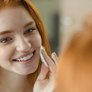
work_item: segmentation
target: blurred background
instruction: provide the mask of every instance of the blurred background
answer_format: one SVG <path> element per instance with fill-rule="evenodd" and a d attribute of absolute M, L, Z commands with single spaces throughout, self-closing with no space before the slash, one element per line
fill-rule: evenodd
<path fill-rule="evenodd" d="M 61 49 L 62 51 L 65 47 L 66 49 L 66 47 L 74 34 L 79 31 L 81 30 L 81 29 L 84 25 L 83 26 L 84 22 L 84 21 L 87 15 L 91 13 L 92 16 L 92 0 L 59 0 L 59 4 L 60 8 L 59 6 L 60 18 L 60 25 L 59 27 L 60 31 L 60 35 L 62 34 L 62 36 L 60 36 L 59 37 L 61 44 Z M 88 21 L 90 21 L 89 19 Z"/>
<path fill-rule="evenodd" d="M 58 2 L 59 4 L 58 0 L 32 0 L 39 10 L 42 17 L 44 23 L 47 31 L 48 33 L 49 40 L 52 48 L 52 51 L 54 51 L 58 53 L 59 39 L 58 34 L 59 36 L 59 8 L 58 4 L 59 6 Z"/>
<path fill-rule="evenodd" d="M 85 17 L 88 13 L 92 12 L 92 0 L 32 0 L 36 5 L 38 8 L 40 12 L 44 23 L 48 32 L 49 39 L 51 44 L 52 49 L 58 53 L 61 49 L 61 52 L 68 44 L 70 40 L 74 34 L 75 33 L 78 31 L 80 31 L 80 29 L 84 21 L 83 21 Z"/>

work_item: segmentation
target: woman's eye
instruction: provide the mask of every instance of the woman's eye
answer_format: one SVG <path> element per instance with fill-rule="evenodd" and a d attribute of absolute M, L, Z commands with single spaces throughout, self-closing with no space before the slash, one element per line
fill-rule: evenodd
<path fill-rule="evenodd" d="M 13 38 L 7 37 L 5 38 L 0 39 L 0 43 L 7 43 L 13 40 L 11 39 Z"/>
<path fill-rule="evenodd" d="M 24 33 L 24 34 L 28 34 L 33 33 L 33 30 L 34 32 L 35 28 L 29 28 L 31 29 L 27 29 Z"/>

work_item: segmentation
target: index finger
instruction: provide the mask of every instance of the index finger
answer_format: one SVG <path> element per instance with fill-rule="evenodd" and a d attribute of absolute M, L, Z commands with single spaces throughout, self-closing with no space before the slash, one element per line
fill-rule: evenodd
<path fill-rule="evenodd" d="M 56 65 L 55 64 L 51 58 L 49 57 L 44 49 L 42 49 L 41 52 L 44 58 L 44 59 L 47 63 L 49 67 L 51 72 L 55 72 Z"/>

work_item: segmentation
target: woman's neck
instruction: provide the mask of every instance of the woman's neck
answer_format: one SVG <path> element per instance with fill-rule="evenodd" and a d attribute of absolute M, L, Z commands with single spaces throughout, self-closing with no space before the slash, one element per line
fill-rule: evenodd
<path fill-rule="evenodd" d="M 3 90 L 4 88 L 6 90 L 6 89 L 10 91 L 11 92 L 32 92 L 34 81 L 33 83 L 34 79 L 33 81 L 32 79 L 30 83 L 27 77 L 27 76 L 18 75 L 18 74 L 4 70 L 3 68 L 1 71 L 0 77 L 1 75 L 0 80 L 0 88 L 1 86 Z M 3 92 L 7 92 L 9 91 L 1 91 Z"/>

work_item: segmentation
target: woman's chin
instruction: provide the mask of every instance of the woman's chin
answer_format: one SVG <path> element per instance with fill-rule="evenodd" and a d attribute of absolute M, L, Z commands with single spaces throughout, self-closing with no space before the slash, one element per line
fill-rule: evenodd
<path fill-rule="evenodd" d="M 22 70 L 24 69 L 20 70 L 14 69 L 11 71 L 20 75 L 24 75 L 25 76 L 33 73 L 37 71 L 39 65 L 37 66 L 33 69 L 26 69 Z"/>

